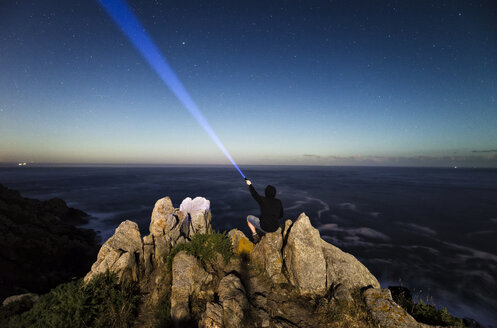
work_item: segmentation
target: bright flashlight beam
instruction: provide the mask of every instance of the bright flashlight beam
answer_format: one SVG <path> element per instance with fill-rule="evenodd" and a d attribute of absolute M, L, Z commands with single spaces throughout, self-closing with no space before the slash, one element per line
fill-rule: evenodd
<path fill-rule="evenodd" d="M 158 48 L 152 40 L 124 0 L 98 0 L 101 5 L 113 19 L 136 48 L 165 83 L 202 127 L 243 177 L 245 176 L 215 133 L 204 116 L 199 109 L 165 58 L 160 52 Z"/>

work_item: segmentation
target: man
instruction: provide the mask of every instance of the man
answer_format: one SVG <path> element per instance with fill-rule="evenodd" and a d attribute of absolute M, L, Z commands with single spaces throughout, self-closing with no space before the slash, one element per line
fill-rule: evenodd
<path fill-rule="evenodd" d="M 260 207 L 260 214 L 259 218 L 252 215 L 247 215 L 247 223 L 252 233 L 254 243 L 257 243 L 264 234 L 268 232 L 273 232 L 277 230 L 280 225 L 280 220 L 283 216 L 283 207 L 281 201 L 275 197 L 276 193 L 276 189 L 274 186 L 268 185 L 265 190 L 265 197 L 261 197 L 254 188 L 250 180 L 246 180 L 246 182 L 249 187 L 250 192 L 252 196 L 258 203 Z"/>

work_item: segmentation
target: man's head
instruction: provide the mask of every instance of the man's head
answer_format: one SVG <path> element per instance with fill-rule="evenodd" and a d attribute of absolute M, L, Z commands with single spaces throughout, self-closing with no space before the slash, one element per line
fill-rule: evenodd
<path fill-rule="evenodd" d="M 265 189 L 265 196 L 269 198 L 274 198 L 276 194 L 276 189 L 275 187 L 271 185 L 267 185 L 267 187 Z"/>

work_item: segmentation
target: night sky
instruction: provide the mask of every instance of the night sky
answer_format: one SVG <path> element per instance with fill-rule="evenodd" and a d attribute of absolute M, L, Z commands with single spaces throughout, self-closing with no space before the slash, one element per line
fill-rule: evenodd
<path fill-rule="evenodd" d="M 390 165 L 497 167 L 497 4 L 493 1 L 182 1 L 127 1 L 172 67 L 234 159 L 242 164 Z M 166 164 L 229 164 L 226 158 L 96 1 L 20 1 L 0 0 L 0 162 Z"/>

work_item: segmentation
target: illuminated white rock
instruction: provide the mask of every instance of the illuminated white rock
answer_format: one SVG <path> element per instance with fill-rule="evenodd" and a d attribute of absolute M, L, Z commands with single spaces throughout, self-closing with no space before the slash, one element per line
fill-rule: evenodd
<path fill-rule="evenodd" d="M 191 214 L 194 212 L 199 211 L 208 211 L 210 208 L 210 201 L 206 199 L 203 197 L 196 197 L 192 200 L 189 196 L 182 201 L 182 202 L 180 206 L 180 211 Z"/>

